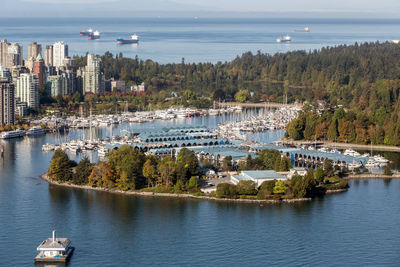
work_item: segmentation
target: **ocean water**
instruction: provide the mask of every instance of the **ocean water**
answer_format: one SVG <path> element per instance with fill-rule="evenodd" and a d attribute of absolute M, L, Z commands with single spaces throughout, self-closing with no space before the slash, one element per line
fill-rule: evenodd
<path fill-rule="evenodd" d="M 87 52 L 99 54 L 109 51 L 115 55 L 121 53 L 125 56 L 132 57 L 136 56 L 144 60 L 150 59 L 162 63 L 181 62 L 183 57 L 188 62 L 208 62 L 229 61 L 247 51 L 267 53 L 271 54 L 296 50 L 304 50 L 308 51 L 328 46 L 378 41 L 382 42 L 399 38 L 400 20 L 370 19 L 267 19 L 245 19 L 241 18 L 231 19 L 190 18 L 180 19 L 152 18 L 103 18 L 99 19 L 33 18 L 0 18 L 0 39 L 6 39 L 10 42 L 18 42 L 24 46 L 24 54 L 26 58 L 28 44 L 35 41 L 45 46 L 56 41 L 65 41 L 69 46 L 69 55 L 83 55 Z M 80 37 L 79 32 L 90 27 L 99 30 L 102 34 L 100 40 L 90 41 L 85 37 Z M 127 38 L 134 33 L 139 34 L 140 41 L 138 45 L 116 45 L 116 38 L 120 37 Z M 290 43 L 277 43 L 275 39 L 288 33 L 294 40 Z M 309 33 L 294 31 L 307 26 L 311 28 Z"/>
<path fill-rule="evenodd" d="M 400 259 L 400 233 L 398 225 L 400 218 L 400 180 L 380 180 L 350 181 L 351 188 L 348 192 L 315 199 L 311 202 L 290 204 L 264 205 L 150 197 L 140 197 L 53 186 L 40 179 L 39 175 L 47 170 L 52 154 L 41 152 L 41 144 L 56 142 L 56 137 L 53 133 L 45 136 L 0 141 L 5 151 L 4 158 L 0 160 L 0 266 L 34 266 L 33 259 L 36 254 L 36 247 L 56 229 L 58 237 L 69 237 L 76 249 L 68 266 L 367 266 L 397 266 Z M 142 124 L 126 124 L 113 128 L 94 128 L 95 137 L 106 137 L 125 129 L 143 130 L 158 127 L 185 125 L 206 125 L 212 128 L 227 118 L 217 116 L 213 117 L 185 119 L 169 121 L 158 121 Z M 255 135 L 256 140 L 271 142 L 283 135 L 282 130 Z M 82 130 L 72 130 L 68 138 L 83 137 Z M 37 265 L 38 266 L 66 266 L 50 264 Z"/>

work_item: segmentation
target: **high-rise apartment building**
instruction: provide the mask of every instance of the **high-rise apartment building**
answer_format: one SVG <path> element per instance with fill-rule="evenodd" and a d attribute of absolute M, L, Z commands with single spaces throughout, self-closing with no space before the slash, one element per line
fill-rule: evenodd
<path fill-rule="evenodd" d="M 33 74 L 21 74 L 19 78 L 17 80 L 17 85 L 16 90 L 15 97 L 17 97 L 20 102 L 26 102 L 28 107 L 31 108 L 39 108 L 39 84 L 37 76 Z"/>
<path fill-rule="evenodd" d="M 32 73 L 36 75 L 38 78 L 38 83 L 39 89 L 44 85 L 45 81 L 45 75 L 44 62 L 42 57 L 41 54 L 38 54 L 33 64 L 33 69 Z"/>
<path fill-rule="evenodd" d="M 44 53 L 44 60 L 45 66 L 53 66 L 53 45 L 49 45 L 47 46 L 46 47 Z"/>
<path fill-rule="evenodd" d="M 84 92 L 87 93 L 92 92 L 90 93 L 100 94 L 104 93 L 105 82 L 104 75 L 101 71 L 101 58 L 92 54 L 88 54 L 87 57 L 87 66 L 85 67 L 84 76 L 83 74 L 84 79 L 83 80 Z"/>
<path fill-rule="evenodd" d="M 56 42 L 53 46 L 53 64 L 56 68 L 57 67 L 63 66 L 64 62 L 64 58 L 68 57 L 68 45 L 63 42 Z"/>
<path fill-rule="evenodd" d="M 28 59 L 32 58 L 33 59 L 35 60 L 40 53 L 41 55 L 42 50 L 42 46 L 36 42 L 34 42 L 28 45 Z"/>
<path fill-rule="evenodd" d="M 22 66 L 23 62 L 23 57 L 22 46 L 21 46 L 17 43 L 11 43 L 10 45 L 9 43 L 7 50 L 7 54 L 6 67 L 21 66 Z"/>
<path fill-rule="evenodd" d="M 8 46 L 7 40 L 2 40 L 0 43 L 0 66 L 6 67 L 7 62 Z"/>
<path fill-rule="evenodd" d="M 6 125 L 6 124 L 10 125 L 14 124 L 15 120 L 15 107 L 14 88 L 14 84 L 10 83 L 7 78 L 0 78 L 0 125 Z"/>
<path fill-rule="evenodd" d="M 9 82 L 11 83 L 12 81 L 12 76 L 11 71 L 7 68 L 0 66 L 0 78 L 6 78 L 8 81 Z"/>

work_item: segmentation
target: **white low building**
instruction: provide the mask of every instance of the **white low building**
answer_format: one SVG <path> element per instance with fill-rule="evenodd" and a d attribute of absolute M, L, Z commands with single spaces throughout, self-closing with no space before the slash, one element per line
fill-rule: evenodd
<path fill-rule="evenodd" d="M 236 175 L 231 175 L 231 182 L 236 185 L 237 184 L 241 181 L 244 180 L 249 180 L 255 182 L 257 187 L 261 185 L 264 181 L 277 180 L 287 180 L 287 177 L 284 176 L 280 173 L 276 172 L 272 170 L 259 170 L 251 171 L 245 170 L 247 171 L 241 171 L 241 173 Z"/>
<path fill-rule="evenodd" d="M 41 243 L 37 248 L 37 250 L 40 253 L 36 256 L 35 261 L 49 261 L 47 260 L 52 259 L 56 260 L 59 259 L 62 261 L 67 258 L 73 249 L 71 246 L 71 241 L 67 238 L 58 238 L 57 239 L 56 234 L 54 229 L 52 238 L 48 238 Z"/>

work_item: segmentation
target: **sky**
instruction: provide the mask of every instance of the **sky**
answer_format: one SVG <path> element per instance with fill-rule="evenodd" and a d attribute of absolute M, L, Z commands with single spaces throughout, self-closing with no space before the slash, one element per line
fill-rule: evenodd
<path fill-rule="evenodd" d="M 100 17 L 104 16 L 111 17 L 189 17 L 197 16 L 202 17 L 306 17 L 324 18 L 328 17 L 367 18 L 373 17 L 378 18 L 400 18 L 400 0 L 0 0 L 0 8 L 2 16 L 9 17 Z"/>

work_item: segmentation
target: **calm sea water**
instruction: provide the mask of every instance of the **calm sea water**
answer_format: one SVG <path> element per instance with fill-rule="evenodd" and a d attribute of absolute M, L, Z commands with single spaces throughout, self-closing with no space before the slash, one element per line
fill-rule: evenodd
<path fill-rule="evenodd" d="M 70 55 L 83 55 L 87 52 L 102 54 L 107 51 L 117 54 L 121 52 L 126 56 L 133 57 L 137 56 L 141 59 L 150 59 L 163 63 L 180 62 L 183 57 L 188 62 L 207 62 L 228 61 L 247 51 L 270 53 L 285 52 L 299 49 L 308 51 L 326 46 L 332 46 L 342 44 L 352 44 L 356 42 L 385 41 L 399 38 L 400 20 L 331 19 L 207 19 L 203 18 L 195 19 L 157 19 L 133 18 L 69 19 L 61 18 L 45 19 L 31 18 L 5 19 L 0 18 L 0 39 L 6 39 L 11 42 L 20 42 L 24 47 L 24 55 L 27 56 L 27 45 L 35 40 L 44 46 L 58 41 L 65 41 L 69 46 Z M 96 41 L 90 41 L 85 37 L 80 37 L 79 32 L 90 27 L 99 30 L 102 34 L 101 39 Z M 117 45 L 115 40 L 119 37 L 128 37 L 134 33 L 138 34 L 140 38 L 140 45 Z M 293 40 L 290 44 L 276 44 L 276 38 L 289 33 Z M 310 26 L 311 32 L 295 32 L 296 29 L 301 29 Z"/>
<path fill-rule="evenodd" d="M 0 163 L 0 266 L 32 266 L 36 247 L 43 239 L 49 237 L 52 229 L 57 229 L 58 235 L 70 238 L 76 249 L 69 266 L 221 266 L 305 266 L 310 265 L 339 266 L 396 266 L 400 260 L 400 233 L 398 223 L 400 219 L 400 180 L 376 180 L 351 182 L 351 189 L 346 193 L 328 196 L 306 203 L 275 205 L 240 204 L 205 201 L 130 196 L 51 186 L 37 177 L 47 170 L 52 155 L 41 152 L 41 145 L 46 142 L 55 142 L 55 135 L 0 142 L 5 148 L 5 157 Z M 107 136 L 122 129 L 139 129 L 185 124 L 203 124 L 213 128 L 226 117 L 209 117 L 186 120 L 168 121 L 157 121 L 153 123 L 122 125 L 114 129 L 98 128 L 93 132 L 98 136 Z M 283 132 L 268 132 L 255 138 L 271 142 L 281 136 Z M 81 131 L 71 131 L 70 137 L 75 138 L 83 135 Z"/>

